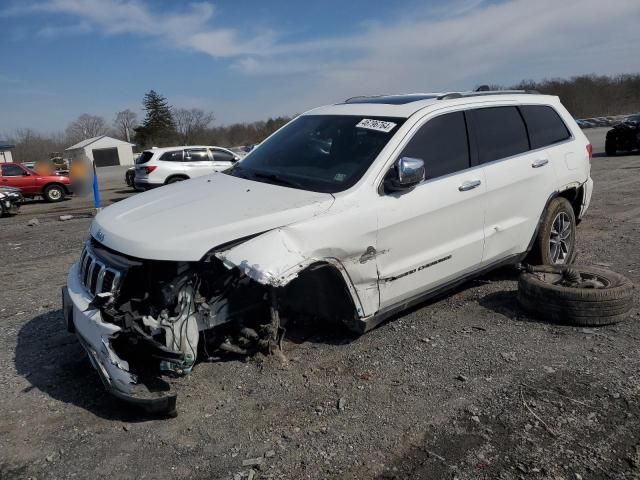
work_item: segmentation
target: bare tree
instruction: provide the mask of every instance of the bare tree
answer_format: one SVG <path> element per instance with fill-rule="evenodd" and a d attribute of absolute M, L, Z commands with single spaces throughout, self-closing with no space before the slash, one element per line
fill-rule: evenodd
<path fill-rule="evenodd" d="M 129 109 L 127 109 L 117 113 L 114 122 L 114 126 L 120 138 L 126 139 L 127 143 L 131 141 L 131 134 L 133 130 L 137 125 L 137 114 Z"/>
<path fill-rule="evenodd" d="M 15 146 L 13 153 L 14 161 L 20 162 L 44 160 L 48 158 L 52 152 L 62 152 L 67 145 L 66 140 L 62 134 L 54 134 L 47 136 L 41 134 L 32 129 L 24 128 L 19 128 L 15 132 L 9 139 Z"/>
<path fill-rule="evenodd" d="M 108 130 L 108 128 L 104 118 L 84 113 L 81 115 L 73 122 L 68 125 L 66 132 L 69 142 L 76 143 L 85 139 L 106 134 Z"/>
<path fill-rule="evenodd" d="M 180 108 L 173 110 L 172 114 L 179 137 L 183 145 L 186 145 L 192 142 L 197 135 L 205 131 L 215 118 L 212 112 L 206 112 L 200 109 L 195 108 L 189 109 Z"/>

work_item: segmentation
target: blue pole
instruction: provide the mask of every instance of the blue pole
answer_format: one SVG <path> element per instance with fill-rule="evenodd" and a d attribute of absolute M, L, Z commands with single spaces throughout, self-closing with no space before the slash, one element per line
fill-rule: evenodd
<path fill-rule="evenodd" d="M 93 166 L 93 186 L 94 206 L 96 210 L 100 209 L 101 202 L 99 189 L 98 180 L 95 167 L 95 163 Z"/>

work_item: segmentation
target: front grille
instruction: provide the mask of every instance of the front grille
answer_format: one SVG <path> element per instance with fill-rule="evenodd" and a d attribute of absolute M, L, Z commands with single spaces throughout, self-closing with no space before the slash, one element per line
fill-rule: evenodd
<path fill-rule="evenodd" d="M 109 292 L 115 294 L 119 286 L 121 278 L 121 274 L 118 270 L 108 267 L 94 254 L 89 245 L 85 245 L 80 260 L 80 269 L 79 273 L 81 282 L 86 289 L 93 295 Z"/>

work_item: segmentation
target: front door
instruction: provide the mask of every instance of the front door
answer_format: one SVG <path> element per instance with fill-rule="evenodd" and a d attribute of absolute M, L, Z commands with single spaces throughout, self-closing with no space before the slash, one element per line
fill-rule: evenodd
<path fill-rule="evenodd" d="M 381 309 L 409 300 L 478 268 L 482 258 L 484 239 L 483 229 L 485 181 L 482 167 L 471 167 L 465 116 L 463 112 L 454 112 L 437 116 L 426 121 L 416 132 L 403 149 L 399 157 L 421 158 L 425 162 L 426 180 L 410 191 L 401 193 L 385 193 L 379 199 L 377 255 Z"/>
<path fill-rule="evenodd" d="M 28 195 L 38 193 L 39 189 L 37 185 L 37 173 L 30 171 L 15 163 L 2 163 L 1 168 L 0 185 L 16 187 L 21 189 L 22 193 Z"/>
<path fill-rule="evenodd" d="M 217 171 L 221 171 L 231 167 L 236 161 L 236 157 L 229 152 L 221 149 L 210 149 L 213 156 L 213 168 Z"/>
<path fill-rule="evenodd" d="M 191 178 L 206 175 L 213 173 L 213 162 L 206 148 L 194 148 L 192 149 L 185 149 L 184 154 L 184 165 L 186 168 L 187 175 Z"/>

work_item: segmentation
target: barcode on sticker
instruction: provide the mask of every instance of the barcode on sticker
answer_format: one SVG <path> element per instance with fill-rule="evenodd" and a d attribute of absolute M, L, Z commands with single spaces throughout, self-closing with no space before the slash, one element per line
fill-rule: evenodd
<path fill-rule="evenodd" d="M 363 128 L 387 133 L 391 131 L 396 125 L 396 123 L 385 121 L 372 119 L 368 119 L 364 118 L 355 126 L 358 128 Z"/>

